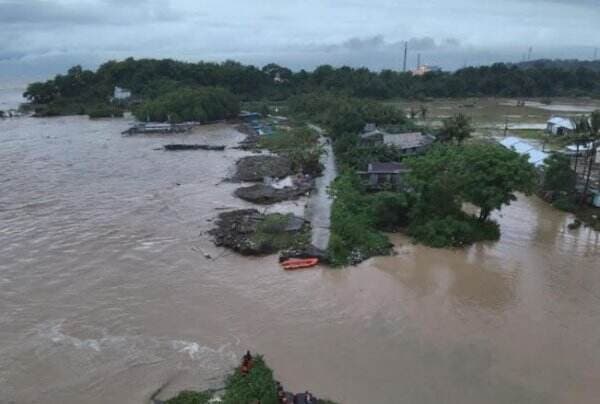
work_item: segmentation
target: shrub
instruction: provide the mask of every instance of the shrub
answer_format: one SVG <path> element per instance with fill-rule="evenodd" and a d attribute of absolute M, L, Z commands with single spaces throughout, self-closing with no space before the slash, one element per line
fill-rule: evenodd
<path fill-rule="evenodd" d="M 107 118 L 114 117 L 123 117 L 123 110 L 115 106 L 107 105 L 98 105 L 87 109 L 87 113 L 90 119 Z"/>
<path fill-rule="evenodd" d="M 212 397 L 212 393 L 207 391 L 203 392 L 186 391 L 182 391 L 179 395 L 173 398 L 166 401 L 166 404 L 207 404 Z"/>
<path fill-rule="evenodd" d="M 463 215 L 449 216 L 438 218 L 433 218 L 424 222 L 411 224 L 409 230 L 409 234 L 419 242 L 432 247 L 441 248 L 449 246 L 456 247 L 460 247 L 471 244 L 478 241 L 493 240 L 499 239 L 500 235 L 499 227 L 497 223 L 490 220 L 483 222 L 465 214 Z"/>
<path fill-rule="evenodd" d="M 274 252 L 291 248 L 301 248 L 309 243 L 309 230 L 308 226 L 304 226 L 299 232 L 289 232 L 285 229 L 293 216 L 292 214 L 283 215 L 285 214 L 274 213 L 266 216 L 264 220 L 257 225 L 256 233 L 252 236 L 252 240 L 258 247 L 258 249 L 267 252 Z"/>
<path fill-rule="evenodd" d="M 577 210 L 577 207 L 575 197 L 573 194 L 569 195 L 570 194 L 561 194 L 553 201 L 552 205 L 556 208 L 563 211 L 569 212 L 573 212 Z"/>
<path fill-rule="evenodd" d="M 403 193 L 385 191 L 373 194 L 368 197 L 368 200 L 374 215 L 376 228 L 388 231 L 394 231 L 401 227 L 406 227 L 409 223 L 409 203 L 408 196 Z"/>
<path fill-rule="evenodd" d="M 259 402 L 262 404 L 277 404 L 278 402 L 276 385 L 274 380 L 272 371 L 265 363 L 261 356 L 256 356 L 253 362 L 253 366 L 247 375 L 243 375 L 238 368 L 228 379 L 225 388 L 225 394 L 223 398 L 224 404 L 247 404 Z"/>

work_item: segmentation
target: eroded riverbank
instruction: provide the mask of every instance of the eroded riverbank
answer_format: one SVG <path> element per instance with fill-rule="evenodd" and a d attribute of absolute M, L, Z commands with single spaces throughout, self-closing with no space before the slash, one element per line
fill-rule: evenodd
<path fill-rule="evenodd" d="M 237 159 L 249 153 L 229 148 L 245 136 L 224 125 L 205 127 L 196 134 L 162 138 L 123 138 L 117 133 L 128 124 L 123 120 L 90 121 L 83 117 L 9 120 L 0 123 L 0 223 L 0 307 L 0 401 L 63 403 L 145 402 L 164 383 L 166 397 L 188 388 L 201 389 L 219 385 L 247 349 L 264 353 L 277 378 L 295 392 L 307 387 L 344 404 L 416 402 L 507 403 L 593 403 L 600 394 L 597 325 L 600 319 L 599 235 L 587 229 L 567 230 L 572 219 L 535 199 L 521 199 L 497 216 L 503 235 L 498 243 L 476 245 L 465 250 L 434 250 L 412 244 L 400 236 L 393 236 L 399 255 L 373 259 L 342 271 L 316 269 L 292 273 L 282 271 L 275 257 L 245 258 L 214 246 L 208 232 L 221 208 L 240 209 L 254 206 L 232 195 L 239 184 L 224 182 Z M 224 152 L 165 153 L 151 150 L 169 142 L 229 145 Z M 303 200 L 275 205 L 268 210 L 303 214 Z"/>

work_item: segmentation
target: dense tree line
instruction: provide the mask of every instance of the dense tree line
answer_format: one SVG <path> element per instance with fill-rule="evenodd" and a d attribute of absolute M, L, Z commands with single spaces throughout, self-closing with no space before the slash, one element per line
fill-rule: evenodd
<path fill-rule="evenodd" d="M 200 88 L 186 88 L 168 92 L 155 98 L 149 99 L 138 106 L 134 108 L 133 112 L 136 118 L 141 121 L 145 120 L 157 122 L 164 122 L 166 121 L 175 123 L 189 121 L 199 121 L 203 122 L 220 120 L 237 116 L 239 112 L 239 100 L 230 92 L 222 88 L 210 87 L 202 87 Z"/>
<path fill-rule="evenodd" d="M 310 72 L 303 70 L 296 72 L 273 63 L 260 68 L 229 61 L 222 63 L 192 63 L 170 60 L 140 59 L 130 58 L 122 61 L 110 61 L 100 66 L 95 72 L 75 66 L 64 75 L 58 75 L 51 80 L 31 84 L 23 95 L 34 104 L 98 103 L 107 102 L 115 86 L 130 89 L 137 98 L 151 98 L 182 87 L 218 86 L 226 89 L 246 100 L 259 99 L 286 99 L 293 95 L 325 91 L 339 93 L 354 97 L 379 99 L 433 97 L 500 96 L 521 97 L 578 96 L 600 96 L 600 72 L 583 64 L 577 68 L 563 68 L 545 64 L 533 65 L 523 68 L 515 65 L 497 64 L 490 66 L 464 68 L 455 72 L 434 72 L 421 76 L 390 70 L 374 72 L 364 68 L 321 66 Z"/>

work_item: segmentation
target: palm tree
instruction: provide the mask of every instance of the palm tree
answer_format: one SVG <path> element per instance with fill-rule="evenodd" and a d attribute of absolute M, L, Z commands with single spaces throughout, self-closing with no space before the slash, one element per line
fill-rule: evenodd
<path fill-rule="evenodd" d="M 459 145 L 466 139 L 471 136 L 473 129 L 471 125 L 471 119 L 465 115 L 460 113 L 450 118 L 445 120 L 443 124 L 443 133 L 445 138 L 451 140 L 456 140 Z"/>

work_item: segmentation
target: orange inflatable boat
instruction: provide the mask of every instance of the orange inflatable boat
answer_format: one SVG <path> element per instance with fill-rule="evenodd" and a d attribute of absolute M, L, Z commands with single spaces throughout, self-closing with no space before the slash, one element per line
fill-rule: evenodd
<path fill-rule="evenodd" d="M 290 259 L 286 260 L 281 263 L 282 267 L 286 270 L 294 270 L 298 269 L 309 268 L 315 266 L 319 263 L 319 259 L 315 258 L 308 258 L 306 259 Z"/>

